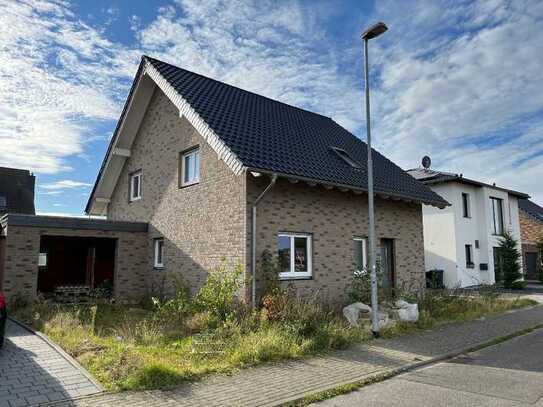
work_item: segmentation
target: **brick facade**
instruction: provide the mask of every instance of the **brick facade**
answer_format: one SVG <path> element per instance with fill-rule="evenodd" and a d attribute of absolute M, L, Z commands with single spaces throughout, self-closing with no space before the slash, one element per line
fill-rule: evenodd
<path fill-rule="evenodd" d="M 303 291 L 311 291 L 320 290 L 323 297 L 333 301 L 343 301 L 354 270 L 354 236 L 367 236 L 368 227 L 367 196 L 336 190 L 328 190 L 320 186 L 312 187 L 304 183 L 293 184 L 280 178 L 274 187 L 264 198 L 258 206 L 257 225 L 257 260 L 265 249 L 273 253 L 277 253 L 277 233 L 282 232 L 301 232 L 311 234 L 313 247 L 313 274 L 311 279 L 286 281 Z M 410 289 L 424 287 L 425 279 L 422 210 L 421 205 L 389 200 L 376 199 L 376 234 L 378 241 L 383 238 L 394 239 L 396 286 Z M 255 180 L 249 176 L 248 184 L 248 209 L 257 196 L 269 182 L 267 178 Z M 248 232 L 247 247 L 249 252 L 251 229 Z"/>
<path fill-rule="evenodd" d="M 181 274 L 194 293 L 204 283 L 208 271 L 216 267 L 224 257 L 229 264 L 241 263 L 249 276 L 251 268 L 251 203 L 270 180 L 265 177 L 256 179 L 250 174 L 235 175 L 202 138 L 160 90 L 156 90 L 131 150 L 131 155 L 122 171 L 108 208 L 108 219 L 149 222 L 149 233 L 147 245 L 149 285 L 155 291 L 163 282 L 166 272 L 176 272 Z M 277 231 L 299 231 L 313 234 L 313 276 L 312 280 L 294 281 L 294 285 L 303 291 L 321 289 L 325 295 L 336 300 L 342 300 L 351 278 L 354 264 L 353 235 L 367 235 L 367 196 L 316 187 L 279 180 L 276 186 L 258 206 L 258 258 L 264 249 L 277 253 Z M 394 239 L 397 285 L 424 286 L 424 255 L 421 205 L 388 200 L 377 200 L 377 237 Z M 196 146 L 200 147 L 200 180 L 198 184 L 183 188 L 179 187 L 179 153 Z M 163 271 L 154 270 L 152 266 L 152 239 L 163 236 L 165 242 Z M 142 199 L 131 203 L 128 196 L 130 174 L 142 169 Z"/>
<path fill-rule="evenodd" d="M 527 253 L 538 253 L 537 243 L 543 239 L 543 223 L 537 220 L 532 216 L 521 210 L 519 210 L 519 215 L 521 234 L 523 262 L 525 275 L 527 272 L 527 264 L 526 257 Z M 538 255 L 537 263 L 541 265 L 543 261 Z"/>
<path fill-rule="evenodd" d="M 523 243 L 535 244 L 543 238 L 543 222 L 538 221 L 533 217 L 526 213 L 522 210 L 520 210 L 520 218 L 519 216 L 521 231 L 521 239 Z"/>
<path fill-rule="evenodd" d="M 253 201 L 269 182 L 269 177 L 254 178 L 249 172 L 236 176 L 184 117 L 179 117 L 179 111 L 160 90 L 156 89 L 135 139 L 108 206 L 108 220 L 149 223 L 148 232 L 111 232 L 8 226 L 6 249 L 4 288 L 9 294 L 32 295 L 36 292 L 40 235 L 112 237 L 118 238 L 115 269 L 115 293 L 119 298 L 134 297 L 161 289 L 168 272 L 180 273 L 194 294 L 204 282 L 208 272 L 218 266 L 223 258 L 231 265 L 238 263 L 244 266 L 248 276 L 251 269 L 251 210 Z M 295 184 L 280 178 L 258 206 L 257 241 L 257 259 L 265 249 L 277 254 L 277 232 L 304 232 L 312 235 L 313 273 L 311 279 L 291 282 L 302 292 L 320 290 L 323 298 L 343 302 L 354 268 L 354 249 L 353 236 L 366 236 L 368 227 L 367 196 L 301 183 Z M 425 286 L 422 209 L 420 204 L 376 199 L 377 238 L 394 239 L 396 286 L 418 287 Z M 186 187 L 179 187 L 180 153 L 197 146 L 200 152 L 200 182 Z M 142 199 L 133 202 L 129 201 L 129 183 L 131 173 L 142 170 Z M 164 238 L 164 269 L 156 270 L 153 266 L 153 238 Z"/>
<path fill-rule="evenodd" d="M 146 294 L 146 271 L 145 266 L 147 261 L 146 244 L 146 233 L 140 232 L 128 232 L 32 227 L 28 226 L 14 226 L 8 225 L 5 240 L 4 278 L 1 285 L 8 298 L 19 296 L 28 299 L 34 298 L 37 292 L 38 272 L 38 256 L 40 249 L 40 238 L 45 235 L 50 236 L 100 237 L 117 239 L 116 250 L 114 284 L 114 291 L 117 299 L 127 299 L 139 297 Z"/>
<path fill-rule="evenodd" d="M 138 134 L 131 148 L 131 157 L 127 160 L 109 204 L 108 220 L 125 220 L 149 223 L 147 272 L 151 278 L 150 283 L 153 290 L 159 289 L 167 272 L 179 272 L 194 292 L 204 283 L 208 271 L 218 266 L 223 258 L 231 265 L 237 263 L 244 264 L 246 255 L 245 236 L 245 175 L 236 176 L 202 138 L 185 118 L 180 118 L 178 110 L 160 90 L 156 90 L 151 100 Z M 179 173 L 180 153 L 196 146 L 200 147 L 200 183 L 185 187 L 179 188 Z M 164 269 L 160 271 L 152 269 L 152 242 L 155 237 L 164 237 Z M 129 202 L 129 178 L 132 171 L 142 170 L 142 200 Z"/>

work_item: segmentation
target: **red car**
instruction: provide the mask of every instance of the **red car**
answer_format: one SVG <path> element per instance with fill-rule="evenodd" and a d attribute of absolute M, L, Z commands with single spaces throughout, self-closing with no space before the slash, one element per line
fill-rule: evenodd
<path fill-rule="evenodd" d="M 6 300 L 5 296 L 1 291 L 0 294 L 0 348 L 2 347 L 4 340 L 5 332 L 5 328 L 7 316 L 6 305 Z"/>

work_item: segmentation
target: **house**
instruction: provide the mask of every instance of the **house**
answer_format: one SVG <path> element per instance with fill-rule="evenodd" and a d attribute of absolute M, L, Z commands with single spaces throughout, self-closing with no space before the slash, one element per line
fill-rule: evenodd
<path fill-rule="evenodd" d="M 520 221 L 520 226 L 523 258 L 524 262 L 524 272 L 527 280 L 538 280 L 538 268 L 543 267 L 543 260 L 538 253 L 538 243 L 543 242 L 543 208 L 532 201 L 525 199 L 519 199 Z"/>
<path fill-rule="evenodd" d="M 242 264 L 248 277 L 242 294 L 249 300 L 256 299 L 258 282 L 256 265 L 264 249 L 277 254 L 280 266 L 280 279 L 302 292 L 320 290 L 323 298 L 341 302 L 355 270 L 366 266 L 367 207 L 366 145 L 330 118 L 273 100 L 144 56 L 86 206 L 86 214 L 106 216 L 107 220 L 65 220 L 62 231 L 54 219 L 25 219 L 9 216 L 3 221 L 9 254 L 12 228 L 15 234 L 13 245 L 28 261 L 13 257 L 5 265 L 4 280 L 9 280 L 11 293 L 22 288 L 27 295 L 34 295 L 39 246 L 56 245 L 49 236 L 73 236 L 83 234 L 88 237 L 114 239 L 113 267 L 114 291 L 117 297 L 136 296 L 160 289 L 168 273 L 179 273 L 194 292 L 204 283 L 208 272 L 224 261 L 231 265 Z M 445 207 L 448 203 L 424 184 L 414 179 L 378 152 L 374 152 L 377 234 L 379 241 L 384 284 L 417 288 L 424 286 L 424 262 L 422 205 Z M 17 261 L 26 271 L 26 286 L 16 286 Z M 32 242 L 25 245 L 25 239 L 31 231 Z"/>
<path fill-rule="evenodd" d="M 6 213 L 35 214 L 34 201 L 35 176 L 27 170 L 0 167 L 0 216 Z"/>
<path fill-rule="evenodd" d="M 425 260 L 427 270 L 444 270 L 444 282 L 447 287 L 464 287 L 482 284 L 494 284 L 496 280 L 496 272 L 499 266 L 499 246 L 500 236 L 508 230 L 518 242 L 520 252 L 520 231 L 518 201 L 528 197 L 526 194 L 466 178 L 461 174 L 450 173 L 421 167 L 407 171 L 410 175 L 424 183 L 452 205 L 442 210 L 428 205 L 423 208 Z"/>

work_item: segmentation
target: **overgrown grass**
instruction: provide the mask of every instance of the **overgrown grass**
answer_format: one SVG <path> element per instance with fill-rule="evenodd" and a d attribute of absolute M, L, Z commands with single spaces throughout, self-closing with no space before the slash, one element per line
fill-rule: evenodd
<path fill-rule="evenodd" d="M 269 322 L 258 313 L 247 315 L 242 321 L 232 320 L 220 324 L 215 330 L 207 331 L 204 327 L 187 326 L 168 324 L 156 320 L 154 312 L 117 305 L 106 304 L 71 306 L 53 304 L 49 302 L 38 302 L 30 306 L 16 310 L 14 316 L 43 332 L 75 358 L 107 389 L 114 391 L 166 388 L 216 372 L 228 373 L 233 370 L 265 362 L 299 358 L 321 351 L 346 347 L 350 344 L 367 339 L 368 333 L 361 329 L 351 329 L 338 317 L 321 324 L 309 335 L 301 334 L 291 327 L 278 322 Z M 207 319 L 198 314 L 201 321 Z M 190 334 L 188 330 L 201 332 Z"/>
<path fill-rule="evenodd" d="M 300 358 L 328 350 L 345 348 L 354 343 L 369 340 L 371 336 L 367 325 L 359 328 L 349 328 L 340 312 L 321 303 L 319 293 L 306 297 L 299 297 L 295 291 L 281 290 L 274 278 L 269 279 L 262 310 L 254 311 L 236 299 L 242 273 L 240 267 L 231 272 L 223 265 L 210 274 L 207 281 L 193 301 L 188 295 L 188 291 L 179 277 L 175 277 L 175 294 L 168 299 L 162 296 L 146 301 L 148 309 L 113 304 L 98 300 L 95 304 L 74 306 L 56 304 L 42 300 L 14 311 L 16 317 L 48 335 L 86 368 L 110 391 L 165 388 L 215 372 L 225 372 L 266 362 Z M 423 298 L 419 298 L 420 318 L 417 323 L 399 323 L 383 330 L 383 336 L 400 335 L 449 321 L 470 320 L 484 315 L 532 305 L 530 300 L 504 300 L 492 291 L 473 297 L 460 295 L 446 291 L 428 291 Z M 359 284 L 356 289 L 364 291 L 367 285 Z M 410 294 L 406 291 L 401 295 L 407 299 Z"/>
<path fill-rule="evenodd" d="M 411 333 L 415 331 L 430 329 L 440 324 L 473 320 L 481 317 L 536 305 L 539 304 L 535 301 L 530 299 L 517 297 L 513 299 L 505 299 L 498 296 L 497 292 L 493 291 L 484 292 L 480 295 L 463 295 L 455 291 L 439 290 L 427 290 L 426 295 L 419 301 L 419 319 L 416 323 L 399 322 L 391 326 L 384 328 L 381 333 L 383 337 L 391 337 L 399 335 Z"/>

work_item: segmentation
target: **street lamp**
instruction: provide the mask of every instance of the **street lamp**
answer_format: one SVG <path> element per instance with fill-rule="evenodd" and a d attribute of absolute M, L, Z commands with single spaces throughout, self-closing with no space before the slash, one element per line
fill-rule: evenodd
<path fill-rule="evenodd" d="M 366 109 L 367 137 L 367 148 L 368 154 L 367 158 L 368 178 L 368 200 L 369 222 L 369 256 L 371 279 L 371 297 L 372 319 L 372 332 L 374 337 L 379 337 L 379 322 L 378 309 L 377 286 L 376 259 L 375 225 L 374 204 L 373 175 L 373 167 L 371 145 L 370 109 L 369 82 L 368 44 L 369 40 L 377 37 L 387 31 L 387 27 L 382 21 L 372 26 L 361 35 L 364 42 L 365 70 L 365 87 Z"/>

